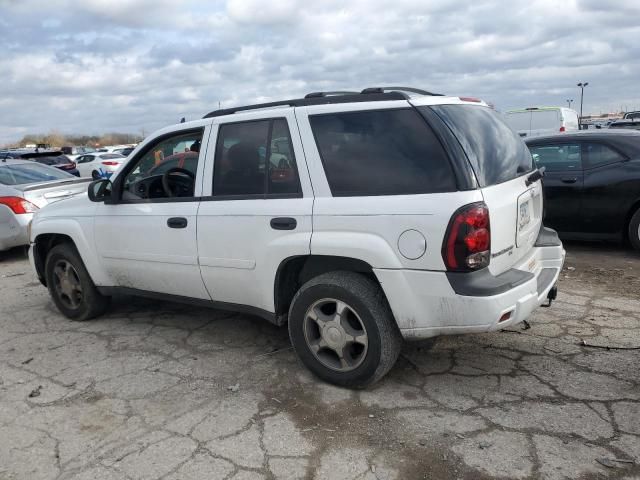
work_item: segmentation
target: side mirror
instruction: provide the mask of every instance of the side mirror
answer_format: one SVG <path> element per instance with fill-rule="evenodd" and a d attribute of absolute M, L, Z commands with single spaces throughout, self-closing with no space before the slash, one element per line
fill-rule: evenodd
<path fill-rule="evenodd" d="M 103 202 L 111 196 L 111 181 L 107 179 L 101 179 L 93 181 L 89 184 L 88 191 L 88 196 L 91 201 L 96 202 Z"/>

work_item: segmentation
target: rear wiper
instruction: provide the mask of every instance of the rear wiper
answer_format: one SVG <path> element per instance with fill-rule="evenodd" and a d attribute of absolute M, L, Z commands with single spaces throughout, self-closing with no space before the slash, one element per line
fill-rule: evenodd
<path fill-rule="evenodd" d="M 525 182 L 526 186 L 529 186 L 534 183 L 543 178 L 546 168 L 545 166 L 539 168 L 528 176 Z"/>

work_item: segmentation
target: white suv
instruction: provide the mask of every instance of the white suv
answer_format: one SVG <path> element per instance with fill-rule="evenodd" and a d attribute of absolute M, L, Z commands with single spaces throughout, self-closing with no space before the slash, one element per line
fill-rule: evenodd
<path fill-rule="evenodd" d="M 323 380 L 346 386 L 363 386 L 378 380 L 393 366 L 404 339 L 421 339 L 440 335 L 499 330 L 524 320 L 542 303 L 555 297 L 555 283 L 563 264 L 564 250 L 554 231 L 542 227 L 542 173 L 535 169 L 526 146 L 483 101 L 432 94 L 417 89 L 371 88 L 358 93 L 314 93 L 300 99 L 215 111 L 198 120 L 161 129 L 140 144 L 113 178 L 93 181 L 88 197 L 64 200 L 39 211 L 32 222 L 30 259 L 61 313 L 74 320 L 85 320 L 105 312 L 111 294 L 123 292 L 253 313 L 279 325 L 287 322 L 293 346 L 303 363 Z"/>

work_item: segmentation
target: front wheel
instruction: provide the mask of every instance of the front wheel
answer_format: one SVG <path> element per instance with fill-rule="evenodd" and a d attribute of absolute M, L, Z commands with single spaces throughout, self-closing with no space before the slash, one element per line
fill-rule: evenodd
<path fill-rule="evenodd" d="M 640 250 L 640 208 L 634 214 L 631 219 L 629 223 L 628 232 L 628 237 L 631 244 L 634 249 Z"/>
<path fill-rule="evenodd" d="M 77 251 L 73 245 L 65 243 L 54 246 L 48 254 L 45 265 L 45 274 L 50 295 L 60 312 L 70 319 L 78 321 L 84 321 L 102 314 L 108 307 L 110 298 L 104 296 L 99 293 L 89 275 Z"/>
<path fill-rule="evenodd" d="M 293 299 L 289 314 L 289 331 L 292 344 L 297 354 L 306 367 L 323 380 L 336 385 L 348 387 L 363 387 L 375 382 L 384 376 L 396 362 L 402 345 L 402 338 L 380 286 L 365 276 L 352 272 L 331 272 L 312 279 L 302 286 Z"/>

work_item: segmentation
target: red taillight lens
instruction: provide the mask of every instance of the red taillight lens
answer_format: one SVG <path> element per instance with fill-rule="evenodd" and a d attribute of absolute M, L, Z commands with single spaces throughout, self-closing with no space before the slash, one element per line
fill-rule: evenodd
<path fill-rule="evenodd" d="M 111 161 L 102 161 L 101 163 L 106 166 L 118 166 L 120 164 L 119 162 Z"/>
<path fill-rule="evenodd" d="M 475 270 L 488 266 L 490 259 L 490 225 L 488 207 L 483 203 L 477 203 L 462 207 L 453 214 L 443 244 L 443 259 L 448 270 L 453 271 L 462 271 Z"/>
<path fill-rule="evenodd" d="M 565 132 L 565 130 L 566 130 L 564 126 L 561 126 L 559 130 L 559 132 Z"/>
<path fill-rule="evenodd" d="M 22 214 L 33 213 L 39 209 L 37 206 L 21 197 L 15 197 L 10 196 L 6 197 L 0 197 L 0 205 L 5 205 L 9 208 L 16 214 Z"/>

